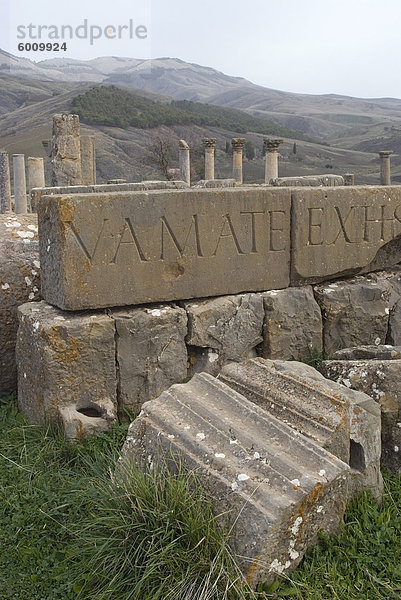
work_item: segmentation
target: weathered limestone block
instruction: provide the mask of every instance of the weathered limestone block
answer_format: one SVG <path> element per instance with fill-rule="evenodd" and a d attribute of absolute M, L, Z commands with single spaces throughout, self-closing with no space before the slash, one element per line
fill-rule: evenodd
<path fill-rule="evenodd" d="M 42 271 L 42 294 L 46 301 L 66 310 L 119 306 L 238 293 L 243 291 L 287 288 L 289 281 L 289 252 L 290 192 L 286 190 L 232 188 L 221 190 L 184 190 L 105 194 L 78 194 L 43 197 L 38 206 Z"/>
<path fill-rule="evenodd" d="M 235 187 L 236 183 L 235 179 L 213 179 L 209 180 L 200 180 L 192 187 L 197 188 L 216 188 Z"/>
<path fill-rule="evenodd" d="M 80 137 L 81 171 L 82 169 L 82 185 L 96 185 L 96 168 L 95 145 L 95 136 L 85 135 Z"/>
<path fill-rule="evenodd" d="M 187 316 L 184 310 L 173 305 L 154 306 L 128 310 L 113 311 L 112 316 L 116 326 L 116 353 L 119 377 L 118 393 L 120 413 L 124 416 L 125 407 L 137 414 L 144 402 L 157 397 L 172 384 L 181 382 L 187 377 L 187 352 L 185 342 L 185 338 L 187 331 Z"/>
<path fill-rule="evenodd" d="M 344 186 L 344 179 L 341 175 L 325 174 L 324 175 L 314 176 L 284 177 L 271 179 L 270 184 L 274 186 L 283 187 L 325 187 Z"/>
<path fill-rule="evenodd" d="M 362 346 L 342 349 L 335 352 L 331 358 L 335 361 L 343 361 L 366 360 L 374 359 L 377 360 L 392 360 L 401 359 L 401 346 L 381 345 L 368 345 Z"/>
<path fill-rule="evenodd" d="M 292 283 L 296 286 L 299 282 L 308 283 L 317 282 L 345 275 L 356 274 L 391 267 L 401 261 L 401 186 L 385 187 L 355 186 L 338 188 L 302 189 L 292 190 L 293 215 L 292 220 Z"/>
<path fill-rule="evenodd" d="M 249 353 L 262 341 L 262 331 L 264 314 L 261 294 L 245 294 L 236 296 L 226 296 L 200 301 L 183 303 L 188 315 L 188 330 L 187 343 L 191 346 L 199 347 L 207 349 L 203 356 L 209 364 L 206 370 L 215 375 L 227 361 L 240 361 L 249 357 Z M 203 358 L 201 353 L 199 359 Z"/>
<path fill-rule="evenodd" d="M 369 277 L 380 283 L 387 284 L 389 288 L 389 305 L 390 309 L 387 342 L 393 345 L 397 345 L 401 344 L 401 267 L 395 267 L 390 270 L 373 273 Z"/>
<path fill-rule="evenodd" d="M 355 346 L 375 344 L 385 344 L 390 311 L 389 296 L 389 288 L 387 283 L 383 281 L 377 281 L 359 277 L 351 280 L 316 286 L 314 292 L 323 314 L 323 340 L 325 354 L 330 358 L 336 350 Z"/>
<path fill-rule="evenodd" d="M 373 358 L 374 350 L 371 346 L 371 356 L 361 360 L 337 360 L 324 361 L 321 368 L 325 376 L 352 389 L 359 390 L 369 395 L 380 405 L 382 418 L 382 465 L 395 472 L 401 471 L 401 390 L 401 357 L 386 359 L 390 350 L 386 347 L 382 347 L 377 354 L 376 359 Z M 352 349 L 353 355 L 358 354 L 357 349 Z M 399 349 L 395 349 L 395 355 L 399 354 Z M 361 353 L 367 354 L 366 347 Z"/>
<path fill-rule="evenodd" d="M 140 191 L 164 189 L 165 190 L 184 189 L 188 189 L 188 184 L 182 181 L 148 181 L 133 183 L 120 183 L 125 180 L 115 180 L 117 183 L 89 185 L 79 185 L 48 187 L 44 187 L 32 190 L 31 195 L 31 202 L 32 210 L 35 211 L 38 203 L 42 196 L 58 195 L 63 194 L 102 193 L 125 191 Z"/>
<path fill-rule="evenodd" d="M 53 136 L 51 144 L 52 178 L 53 185 L 78 185 L 82 184 L 81 152 L 79 119 L 78 115 L 68 114 L 59 114 L 53 116 Z"/>
<path fill-rule="evenodd" d="M 40 423 L 46 420 L 61 418 L 65 425 L 66 434 L 70 437 L 79 437 L 96 429 L 102 431 L 116 421 L 117 405 L 115 349 L 115 331 L 113 319 L 103 313 L 65 313 L 43 302 L 24 304 L 18 308 L 19 324 L 17 343 L 18 383 L 18 400 L 20 409 L 26 413 L 31 422 Z"/>
<path fill-rule="evenodd" d="M 328 534 L 336 530 L 343 517 L 349 472 L 347 465 L 311 441 L 208 374 L 200 374 L 184 385 L 174 385 L 157 399 L 144 404 L 142 414 L 131 424 L 122 453 L 122 461 L 134 461 L 143 468 L 156 465 L 161 460 L 171 461 L 171 457 L 179 455 L 186 466 L 194 470 L 211 497 L 217 514 L 225 514 L 232 524 L 231 543 L 250 585 L 273 578 L 296 567 L 301 560 L 306 548 L 317 541 L 317 532 L 322 529 Z"/>
<path fill-rule="evenodd" d="M 322 320 L 320 308 L 314 297 L 311 286 L 270 291 L 263 294 L 265 317 L 263 329 L 263 342 L 261 346 L 262 356 L 266 358 L 286 360 L 299 360 L 309 358 L 315 353 L 320 355 L 322 351 Z"/>
<path fill-rule="evenodd" d="M 295 361 L 272 361 L 259 358 L 239 364 L 232 364 L 224 367 L 219 377 L 225 383 L 297 431 L 310 438 L 317 444 L 350 465 L 352 474 L 350 489 L 350 496 L 358 493 L 362 488 L 371 489 L 375 496 L 380 497 L 382 489 L 382 480 L 380 472 L 380 412 L 374 401 L 365 394 L 350 390 L 325 378 L 312 367 Z"/>
<path fill-rule="evenodd" d="M 17 377 L 15 357 L 15 348 L 18 325 L 17 309 L 20 304 L 33 300 L 40 300 L 40 270 L 37 220 L 36 215 L 15 215 L 11 213 L 0 215 L 0 392 L 11 392 L 17 389 Z"/>

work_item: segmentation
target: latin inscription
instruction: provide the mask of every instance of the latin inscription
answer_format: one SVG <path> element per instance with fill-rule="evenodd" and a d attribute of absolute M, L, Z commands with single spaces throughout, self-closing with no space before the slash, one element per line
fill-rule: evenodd
<path fill-rule="evenodd" d="M 308 221 L 308 233 L 307 246 L 334 246 L 339 242 L 347 244 L 381 243 L 389 241 L 401 232 L 401 203 L 395 207 L 388 204 L 379 204 L 375 205 L 341 205 L 309 207 L 305 214 Z"/>
<path fill-rule="evenodd" d="M 288 233 L 286 229 L 286 212 L 281 210 L 268 210 L 266 211 L 240 211 L 232 214 L 228 213 L 213 217 L 213 225 L 208 214 L 194 214 L 184 222 L 177 223 L 165 215 L 157 219 L 150 231 L 146 231 L 129 216 L 119 221 L 106 218 L 98 224 L 90 242 L 84 231 L 79 230 L 72 221 L 65 221 L 81 251 L 90 264 L 122 264 L 129 258 L 142 263 L 171 260 L 178 258 L 213 258 L 225 253 L 241 256 L 245 255 L 279 253 L 287 251 L 289 246 Z M 92 233 L 94 227 L 91 223 Z"/>

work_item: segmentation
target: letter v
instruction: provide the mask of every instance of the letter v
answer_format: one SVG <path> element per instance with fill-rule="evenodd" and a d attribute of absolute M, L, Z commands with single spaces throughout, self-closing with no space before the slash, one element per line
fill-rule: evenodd
<path fill-rule="evenodd" d="M 88 260 L 91 265 L 93 260 L 96 253 L 98 246 L 100 240 L 106 223 L 110 219 L 103 219 L 103 223 L 98 236 L 92 253 L 90 253 L 80 234 L 78 232 L 74 224 L 70 221 L 66 222 L 70 227 L 73 233 L 78 244 L 85 256 Z"/>

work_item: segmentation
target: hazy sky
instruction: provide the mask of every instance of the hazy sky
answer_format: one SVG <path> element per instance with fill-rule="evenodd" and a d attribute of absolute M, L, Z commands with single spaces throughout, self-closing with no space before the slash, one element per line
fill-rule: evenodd
<path fill-rule="evenodd" d="M 107 55 L 147 58 L 170 56 L 218 69 L 230 75 L 241 76 L 264 86 L 289 91 L 317 94 L 334 93 L 364 97 L 401 97 L 401 0 L 196 0 L 71 0 L 56 2 L 52 0 L 0 0 L 3 15 L 9 13 L 0 23 L 0 47 L 16 55 L 24 56 L 36 61 L 61 55 L 71 58 L 87 59 Z M 126 30 L 122 30 L 123 39 L 97 39 L 91 45 L 89 40 L 66 39 L 68 51 L 56 54 L 47 52 L 18 52 L 17 25 L 70 25 L 74 28 L 83 23 L 85 18 L 89 26 L 110 27 L 127 24 L 131 18 L 134 26 L 145 25 L 148 29 L 148 39 L 128 39 Z"/>

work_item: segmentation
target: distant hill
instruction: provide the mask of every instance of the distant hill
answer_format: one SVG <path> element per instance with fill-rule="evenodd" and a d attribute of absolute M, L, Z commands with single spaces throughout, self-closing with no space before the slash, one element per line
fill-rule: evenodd
<path fill-rule="evenodd" d="M 117 177 L 135 180 L 144 176 L 155 177 L 155 172 L 144 172 L 141 163 L 141 154 L 151 134 L 185 138 L 194 146 L 204 137 L 217 137 L 216 172 L 218 177 L 229 176 L 231 171 L 230 158 L 225 149 L 231 138 L 240 135 L 247 138 L 256 148 L 256 160 L 244 163 L 245 182 L 263 180 L 262 135 L 276 135 L 286 140 L 281 148 L 280 174 L 287 175 L 355 172 L 357 183 L 377 183 L 379 179 L 378 149 L 393 150 L 392 165 L 393 180 L 401 182 L 401 100 L 388 98 L 367 100 L 336 95 L 315 96 L 285 92 L 258 86 L 242 78 L 229 76 L 213 69 L 170 58 L 150 60 L 116 57 L 103 57 L 88 61 L 60 58 L 35 62 L 0 51 L 0 145 L 9 151 L 34 156 L 45 156 L 41 141 L 51 136 L 51 122 L 53 113 L 73 110 L 74 97 L 84 96 L 94 88 L 113 85 L 122 88 L 131 102 L 133 95 L 139 97 L 149 110 L 150 104 L 143 101 L 147 98 L 156 104 L 159 125 L 151 130 L 139 119 L 137 128 L 122 121 L 112 126 L 110 121 L 83 123 L 82 131 L 96 136 L 98 174 L 99 180 Z M 304 141 L 296 130 L 309 137 L 325 141 L 329 146 Z M 177 124 L 177 115 L 185 116 L 191 124 Z M 168 125 L 168 114 L 174 108 L 175 124 Z M 135 108 L 131 116 L 134 124 L 138 113 Z M 292 130 L 273 129 L 272 124 Z M 292 150 L 296 138 L 296 154 Z"/>
<path fill-rule="evenodd" d="M 44 60 L 37 63 L 11 55 L 0 50 L 0 72 L 42 81 L 107 83 L 166 96 L 179 100 L 188 100 L 239 109 L 258 118 L 269 120 L 312 137 L 332 143 L 371 127 L 384 131 L 384 127 L 401 124 L 401 99 L 384 98 L 376 99 L 361 99 L 333 94 L 323 95 L 296 94 L 262 87 L 240 77 L 229 76 L 214 69 L 186 62 L 176 58 L 160 58 L 149 60 L 120 57 L 102 57 L 86 61 L 61 58 Z"/>
<path fill-rule="evenodd" d="M 102 86 L 90 90 L 72 99 L 72 110 L 79 115 L 82 122 L 92 125 L 105 125 L 123 128 L 132 127 L 148 129 L 164 125 L 196 125 L 206 127 L 215 127 L 233 131 L 240 134 L 250 132 L 313 141 L 301 133 L 278 125 L 270 121 L 255 118 L 241 111 L 186 100 L 166 102 L 157 102 L 141 95 L 128 92 L 115 86 Z"/>

